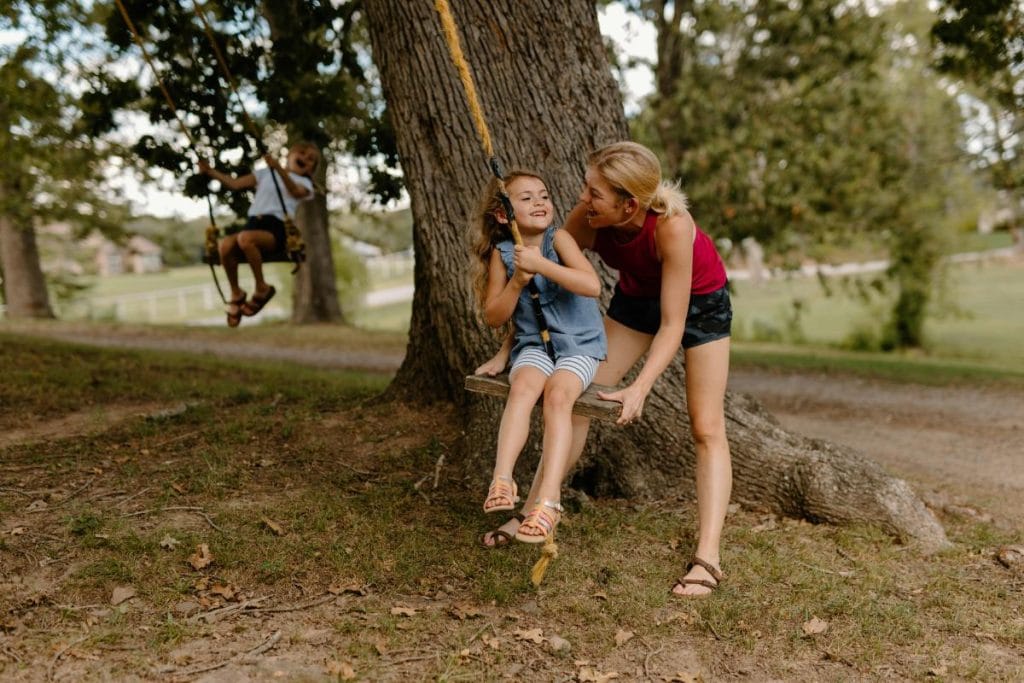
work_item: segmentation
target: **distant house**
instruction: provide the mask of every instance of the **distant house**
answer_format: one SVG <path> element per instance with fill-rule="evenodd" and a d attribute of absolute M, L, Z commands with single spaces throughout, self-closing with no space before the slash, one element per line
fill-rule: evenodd
<path fill-rule="evenodd" d="M 163 269 L 162 248 L 147 238 L 138 235 L 132 236 L 124 247 L 117 244 L 94 230 L 81 244 L 92 251 L 97 274 L 103 277 L 118 275 L 128 272 L 139 274 L 159 272 Z"/>
<path fill-rule="evenodd" d="M 129 265 L 133 273 L 139 274 L 160 272 L 163 268 L 162 253 L 162 248 L 150 240 L 140 235 L 135 235 L 129 239 L 126 250 Z"/>

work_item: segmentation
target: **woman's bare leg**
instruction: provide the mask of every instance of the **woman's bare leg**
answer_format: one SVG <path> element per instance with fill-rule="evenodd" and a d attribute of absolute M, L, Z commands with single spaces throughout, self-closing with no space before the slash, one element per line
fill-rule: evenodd
<path fill-rule="evenodd" d="M 731 459 L 725 429 L 724 400 L 728 376 L 730 340 L 725 338 L 686 350 L 686 395 L 696 453 L 696 485 L 698 516 L 698 537 L 695 555 L 716 567 L 720 567 L 720 543 L 732 487 Z M 699 595 L 709 593 L 711 589 L 698 584 L 677 584 L 672 591 L 680 595 Z M 685 577 L 713 581 L 713 577 L 702 567 L 695 566 Z"/>

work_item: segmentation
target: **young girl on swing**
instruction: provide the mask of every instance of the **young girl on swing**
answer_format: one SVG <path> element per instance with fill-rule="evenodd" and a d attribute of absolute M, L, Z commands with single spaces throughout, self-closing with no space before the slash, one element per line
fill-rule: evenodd
<path fill-rule="evenodd" d="M 494 328 L 512 324 L 514 339 L 511 353 L 510 388 L 499 429 L 495 467 L 492 480 L 483 508 L 486 513 L 513 510 L 519 500 L 513 476 L 514 466 L 528 436 L 532 408 L 543 393 L 544 435 L 542 457 L 546 467 L 535 500 L 525 501 L 525 514 L 514 538 L 527 543 L 542 543 L 554 530 L 561 518 L 561 474 L 566 468 L 572 440 L 572 410 L 576 400 L 592 381 L 599 362 L 606 356 L 606 339 L 597 300 L 602 286 L 594 269 L 570 235 L 551 226 L 555 211 L 543 178 L 530 171 L 513 171 L 504 181 L 523 243 L 514 245 L 507 215 L 502 207 L 497 178 L 490 181 L 476 217 L 478 233 L 474 250 L 476 270 L 474 288 L 486 322 Z M 546 352 L 527 287 L 534 280 L 554 350 L 554 360 Z M 486 547 L 510 543 L 511 535 L 498 530 L 480 540 Z"/>
<path fill-rule="evenodd" d="M 218 244 L 220 259 L 231 288 L 231 297 L 226 308 L 227 322 L 230 327 L 237 327 L 243 315 L 253 316 L 260 312 L 276 293 L 276 289 L 265 281 L 262 267 L 264 255 L 273 253 L 286 245 L 285 217 L 293 215 L 299 202 L 311 199 L 315 194 L 312 176 L 320 160 L 319 150 L 312 143 L 300 142 L 290 148 L 287 159 L 287 174 L 272 153 L 264 156 L 267 167 L 242 176 L 235 177 L 216 170 L 203 161 L 199 161 L 199 170 L 232 190 L 255 188 L 255 195 L 249 208 L 247 222 L 240 232 L 222 238 Z M 240 288 L 238 280 L 238 265 L 241 260 L 247 261 L 252 269 L 255 285 L 253 296 L 247 300 L 245 291 Z"/>

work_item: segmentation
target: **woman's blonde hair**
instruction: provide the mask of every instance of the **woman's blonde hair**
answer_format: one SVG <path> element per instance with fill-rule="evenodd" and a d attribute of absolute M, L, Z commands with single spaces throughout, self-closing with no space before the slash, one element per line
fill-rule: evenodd
<path fill-rule="evenodd" d="M 593 152 L 588 159 L 588 165 L 593 168 L 624 198 L 636 198 L 642 209 L 669 216 L 685 212 L 688 204 L 686 196 L 679 188 L 679 183 L 662 180 L 660 163 L 656 155 L 648 148 L 640 144 L 628 141 L 623 141 L 607 145 Z"/>
<path fill-rule="evenodd" d="M 498 178 L 491 178 L 485 189 L 474 217 L 475 237 L 472 248 L 473 262 L 473 289 L 480 311 L 484 308 L 491 255 L 494 248 L 499 242 L 513 239 L 509 224 L 498 220 L 499 211 L 504 216 L 504 209 L 500 197 L 500 186 Z M 529 170 L 518 169 L 507 173 L 504 178 L 504 185 L 509 185 L 515 180 L 522 177 L 535 178 L 546 186 L 546 181 L 539 174 Z"/>

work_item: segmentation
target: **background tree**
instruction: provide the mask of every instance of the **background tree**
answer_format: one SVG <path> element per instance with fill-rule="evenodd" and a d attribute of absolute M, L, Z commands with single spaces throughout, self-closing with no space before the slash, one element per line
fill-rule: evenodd
<path fill-rule="evenodd" d="M 107 130 L 107 122 L 90 117 L 91 102 L 79 86 L 87 76 L 82 62 L 97 58 L 91 12 L 79 2 L 47 2 L 40 3 L 12 2 L 0 9 L 0 29 L 24 38 L 0 48 L 0 144 L 5 160 L 0 169 L 0 258 L 6 314 L 11 317 L 54 317 L 36 241 L 36 228 L 52 221 L 74 219 L 79 235 L 100 226 L 109 234 L 114 232 L 114 210 L 106 199 L 101 162 L 117 149 L 101 135 Z"/>
<path fill-rule="evenodd" d="M 626 4 L 657 27 L 656 90 L 633 126 L 637 136 L 663 151 L 668 173 L 680 177 L 700 218 L 716 237 L 729 237 L 735 244 L 748 237 L 756 238 L 775 259 L 794 266 L 806 258 L 827 259 L 837 246 L 872 244 L 888 249 L 892 265 L 887 280 L 870 283 L 877 289 L 891 289 L 889 321 L 878 343 L 885 347 L 921 346 L 923 325 L 941 252 L 945 204 L 932 201 L 957 163 L 960 119 L 954 103 L 927 74 L 927 59 L 919 46 L 925 30 L 920 2 L 898 3 L 881 14 L 864 4 L 830 0 L 760 0 L 756 2 L 640 0 Z"/>
<path fill-rule="evenodd" d="M 212 154 L 218 166 L 233 173 L 249 172 L 259 153 L 244 119 L 243 107 L 258 120 L 268 146 L 275 154 L 287 140 L 308 139 L 325 152 L 317 183 L 324 187 L 333 162 L 354 155 L 368 179 L 368 189 L 384 202 L 397 197 L 401 186 L 389 167 L 395 158 L 384 112 L 377 102 L 357 49 L 360 2 L 281 2 L 273 0 L 221 0 L 200 4 L 214 30 L 216 41 L 241 94 L 242 104 L 230 95 L 229 85 L 191 3 L 154 3 L 126 0 L 127 11 L 141 31 L 173 98 L 203 150 L 187 151 L 172 113 L 154 82 L 150 83 L 140 104 L 157 130 L 140 138 L 134 148 L 147 165 L 186 178 L 185 193 L 197 197 L 209 192 L 206 178 L 195 175 L 195 154 Z M 307 243 L 307 262 L 296 282 L 293 315 L 295 322 L 338 321 L 342 316 L 336 290 L 327 223 L 326 197 L 319 192 L 314 201 L 304 203 L 297 217 Z M 127 52 L 133 41 L 119 13 L 113 12 L 107 24 L 107 35 L 115 47 Z M 250 197 L 236 193 L 224 197 L 236 214 L 244 216 Z"/>
<path fill-rule="evenodd" d="M 392 386 L 390 395 L 418 400 L 454 399 L 466 434 L 461 465 L 483 480 L 487 473 L 501 406 L 493 399 L 468 396 L 462 388 L 464 375 L 495 350 L 497 341 L 475 313 L 469 283 L 469 220 L 489 171 L 431 5 L 394 0 L 366 0 L 366 9 L 374 56 L 392 117 L 413 213 L 416 262 L 412 325 L 406 358 Z M 528 166 L 545 175 L 558 208 L 567 212 L 578 195 L 586 154 L 597 146 L 627 136 L 622 104 L 603 50 L 594 5 L 588 0 L 523 3 L 512 0 L 461 0 L 453 8 L 496 146 L 507 167 Z M 735 462 L 735 500 L 815 520 L 839 522 L 870 521 L 904 537 L 935 546 L 945 543 L 944 530 L 903 482 L 889 477 L 876 465 L 849 451 L 786 433 L 751 399 L 730 395 L 727 400 L 728 431 Z M 693 481 L 693 446 L 684 414 L 683 370 L 679 357 L 650 394 L 642 426 L 628 429 L 600 426 L 592 430 L 586 464 L 573 481 L 593 492 L 638 498 L 679 495 L 679 481 Z"/>
<path fill-rule="evenodd" d="M 1007 195 L 1008 203 L 1013 210 L 1013 223 L 1010 227 L 1020 244 L 1024 244 L 1024 156 L 1021 152 L 1020 138 L 1024 131 L 1024 44 L 1024 6 L 1016 0 L 988 0 L 981 2 L 966 0 L 940 0 L 939 16 L 932 29 L 936 50 L 936 60 L 939 70 L 966 80 L 969 93 L 982 105 L 976 109 L 974 121 L 980 131 L 972 141 L 978 163 L 988 171 L 993 185 Z"/>

